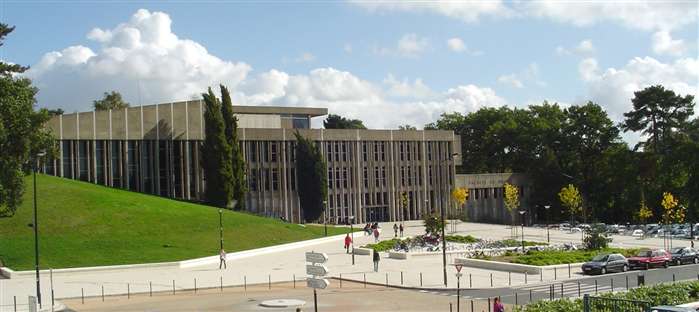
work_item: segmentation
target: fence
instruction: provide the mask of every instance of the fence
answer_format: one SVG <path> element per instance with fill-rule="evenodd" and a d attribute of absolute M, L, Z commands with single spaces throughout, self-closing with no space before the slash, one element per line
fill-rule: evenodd
<path fill-rule="evenodd" d="M 585 295 L 583 299 L 584 312 L 634 312 L 643 312 L 650 311 L 651 302 L 631 300 L 615 299 L 596 297 Z"/>

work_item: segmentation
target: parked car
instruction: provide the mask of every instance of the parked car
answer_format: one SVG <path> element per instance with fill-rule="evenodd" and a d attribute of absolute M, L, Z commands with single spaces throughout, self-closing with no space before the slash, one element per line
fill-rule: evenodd
<path fill-rule="evenodd" d="M 686 307 L 672 306 L 657 306 L 655 307 L 651 307 L 649 311 L 654 312 L 683 312 L 696 311 L 695 309 Z"/>
<path fill-rule="evenodd" d="M 643 237 L 644 235 L 644 234 L 643 230 L 639 229 L 637 229 L 633 231 L 632 236 L 635 237 Z"/>
<path fill-rule="evenodd" d="M 583 274 L 605 274 L 609 272 L 624 272 L 628 271 L 629 267 L 628 262 L 624 256 L 620 254 L 601 254 L 594 257 L 591 261 L 587 262 L 582 265 L 582 270 Z"/>
<path fill-rule="evenodd" d="M 699 263 L 699 255 L 696 250 L 690 247 L 678 247 L 671 250 L 672 263 L 678 265 L 689 263 L 693 263 L 695 264 Z"/>
<path fill-rule="evenodd" d="M 667 268 L 672 260 L 671 254 L 663 249 L 656 249 L 654 250 L 642 250 L 638 252 L 636 256 L 628 258 L 629 268 L 634 269 L 638 268 L 645 269 L 649 269 L 652 267 L 659 267 L 661 266 Z"/>

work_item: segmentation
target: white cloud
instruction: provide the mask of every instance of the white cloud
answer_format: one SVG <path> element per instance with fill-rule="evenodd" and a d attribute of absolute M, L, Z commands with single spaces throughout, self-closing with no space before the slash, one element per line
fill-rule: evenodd
<path fill-rule="evenodd" d="M 416 34 L 407 34 L 399 39 L 397 46 L 397 51 L 400 55 L 411 57 L 415 57 L 422 53 L 428 48 L 429 44 L 428 40 L 426 38 L 417 36 Z"/>
<path fill-rule="evenodd" d="M 673 39 L 668 31 L 659 31 L 654 33 L 652 37 L 652 46 L 653 50 L 656 54 L 663 55 L 680 56 L 684 54 L 687 48 L 683 40 L 677 40 Z"/>
<path fill-rule="evenodd" d="M 699 59 L 691 58 L 678 59 L 673 63 L 663 63 L 651 57 L 637 57 L 632 59 L 622 68 L 611 68 L 601 71 L 595 59 L 585 59 L 580 64 L 580 73 L 587 86 L 589 99 L 605 107 L 613 118 L 619 121 L 623 119 L 623 113 L 631 110 L 632 106 L 631 101 L 634 92 L 641 90 L 649 86 L 659 84 L 682 95 L 690 94 L 698 97 L 699 73 Z"/>
<path fill-rule="evenodd" d="M 656 1 L 652 0 L 632 1 L 565 1 L 551 0 L 529 1 L 515 1 L 508 5 L 499 0 L 493 1 L 452 1 L 448 0 L 426 1 L 369 1 L 353 0 L 349 2 L 373 12 L 389 12 L 394 11 L 417 12 L 427 12 L 437 14 L 456 19 L 469 23 L 476 22 L 483 16 L 500 17 L 528 17 L 547 18 L 559 22 L 572 24 L 578 26 L 589 26 L 605 22 L 613 22 L 632 29 L 651 30 L 671 30 L 696 23 L 699 8 L 696 1 Z"/>
<path fill-rule="evenodd" d="M 572 2 L 548 0 L 534 1 L 519 2 L 515 5 L 515 9 L 525 15 L 543 18 L 548 18 L 559 22 L 568 23 L 578 26 L 589 26 L 605 22 L 615 22 L 631 29 L 652 30 L 671 30 L 695 23 L 697 19 L 698 5 L 693 1 L 654 1 L 650 0 L 640 1 L 588 1 Z"/>
<path fill-rule="evenodd" d="M 556 47 L 555 52 L 559 55 L 572 55 L 574 54 L 580 56 L 584 56 L 593 54 L 596 50 L 594 45 L 591 40 L 586 39 L 579 42 L 576 46 L 571 49 L 565 47 L 560 45 Z"/>
<path fill-rule="evenodd" d="M 402 81 L 398 81 L 391 73 L 384 79 L 383 83 L 387 86 L 386 94 L 393 97 L 407 97 L 411 98 L 420 99 L 427 98 L 433 95 L 433 91 L 426 85 L 423 82 L 420 78 L 415 79 L 413 83 L 412 83 L 406 79 Z"/>
<path fill-rule="evenodd" d="M 101 43 L 100 51 L 95 51 L 83 46 L 73 46 L 60 51 L 48 52 L 25 74 L 31 78 L 39 89 L 38 98 L 40 104 L 52 107 L 59 106 L 68 111 L 88 109 L 92 100 L 99 98 L 104 91 L 117 90 L 123 93 L 132 104 L 138 104 L 138 91 L 139 87 L 143 103 L 153 103 L 196 98 L 208 87 L 223 83 L 233 88 L 246 78 L 251 69 L 246 63 L 225 61 L 209 53 L 202 45 L 190 40 L 178 38 L 171 30 L 171 20 L 167 14 L 160 12 L 152 12 L 142 9 L 136 12 L 128 22 L 119 25 L 113 29 L 104 30 L 97 28 L 90 31 L 86 38 Z"/>
<path fill-rule="evenodd" d="M 312 54 L 308 52 L 305 52 L 303 53 L 294 60 L 298 63 L 305 63 L 313 61 L 317 58 Z"/>
<path fill-rule="evenodd" d="M 503 75 L 497 78 L 498 82 L 516 88 L 522 88 L 524 87 L 523 83 L 519 80 L 515 74 L 511 74 L 507 75 Z"/>
<path fill-rule="evenodd" d="M 482 16 L 505 17 L 511 16 L 513 12 L 499 0 L 485 1 L 413 1 L 373 1 L 351 0 L 350 2 L 373 12 L 390 11 L 427 12 L 434 13 L 461 20 L 465 22 L 477 22 Z"/>
<path fill-rule="evenodd" d="M 474 56 L 478 56 L 483 54 L 483 52 L 481 51 L 468 49 L 470 48 L 465 44 L 463 40 L 457 37 L 455 37 L 447 40 L 447 45 L 450 50 L 457 53 L 465 53 Z"/>

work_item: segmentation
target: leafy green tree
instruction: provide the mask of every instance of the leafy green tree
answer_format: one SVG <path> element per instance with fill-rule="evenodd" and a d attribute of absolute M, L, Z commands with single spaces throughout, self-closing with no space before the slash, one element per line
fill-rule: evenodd
<path fill-rule="evenodd" d="M 120 93 L 116 91 L 109 92 L 104 92 L 102 99 L 97 100 L 93 101 L 94 109 L 97 110 L 114 110 L 123 109 L 129 107 L 129 103 L 124 101 Z"/>
<path fill-rule="evenodd" d="M 561 189 L 561 190 L 558 194 L 561 203 L 566 209 L 569 213 L 571 218 L 571 224 L 573 221 L 575 215 L 581 212 L 582 206 L 582 198 L 577 188 L 572 184 L 570 184 Z"/>
<path fill-rule="evenodd" d="M 205 198 L 209 204 L 219 207 L 232 208 L 230 205 L 233 191 L 232 160 L 231 148 L 226 140 L 224 120 L 222 114 L 221 103 L 209 87 L 208 92 L 202 94 L 206 108 L 204 113 L 205 131 L 205 137 L 202 149 L 203 156 L 201 161 L 205 179 Z"/>
<path fill-rule="evenodd" d="M 227 143 L 230 147 L 231 151 L 232 195 L 232 199 L 238 202 L 233 209 L 242 210 L 245 208 L 245 195 L 247 191 L 247 185 L 245 173 L 245 163 L 238 137 L 238 119 L 234 116 L 232 103 L 229 91 L 225 86 L 220 85 L 222 97 L 222 115 L 225 126 L 225 135 Z"/>
<path fill-rule="evenodd" d="M 297 190 L 304 220 L 310 222 L 318 220 L 325 209 L 323 202 L 327 199 L 327 166 L 317 145 L 312 141 L 302 136 L 297 129 L 295 136 L 297 141 L 296 148 L 296 160 L 297 186 Z"/>
<path fill-rule="evenodd" d="M 64 110 L 60 108 L 56 109 L 52 109 L 48 110 L 48 112 L 49 116 L 53 116 L 62 115 L 64 114 Z"/>
<path fill-rule="evenodd" d="M 652 149 L 655 153 L 666 154 L 670 151 L 669 141 L 675 132 L 688 126 L 688 118 L 694 114 L 694 97 L 691 95 L 682 96 L 675 94 L 672 90 L 666 89 L 660 85 L 655 85 L 634 93 L 633 104 L 633 110 L 624 114 L 625 118 L 623 125 L 624 131 L 639 131 L 648 136 L 648 140 L 642 144 L 647 149 Z"/>
<path fill-rule="evenodd" d="M 445 222 L 438 213 L 432 213 L 430 214 L 423 214 L 423 223 L 425 227 L 426 234 L 440 235 L 441 231 L 445 225 Z"/>
<path fill-rule="evenodd" d="M 405 125 L 399 125 L 398 128 L 400 130 L 416 130 L 418 129 L 414 126 L 407 124 L 403 124 Z"/>
<path fill-rule="evenodd" d="M 361 120 L 357 119 L 350 119 L 334 114 L 329 114 L 324 123 L 324 128 L 327 129 L 366 129 Z"/>
<path fill-rule="evenodd" d="M 0 62 L 0 217 L 9 217 L 14 215 L 21 202 L 24 191 L 24 180 L 25 170 L 37 164 L 39 160 L 34 157 L 41 151 L 47 151 L 47 158 L 53 157 L 55 152 L 55 145 L 52 134 L 43 125 L 50 118 L 46 109 L 34 111 L 37 89 L 31 85 L 31 80 L 16 75 L 23 72 L 28 68 L 19 65 Z M 0 45 L 2 45 L 6 35 L 13 31 L 15 27 L 10 27 L 4 24 L 0 24 Z"/>

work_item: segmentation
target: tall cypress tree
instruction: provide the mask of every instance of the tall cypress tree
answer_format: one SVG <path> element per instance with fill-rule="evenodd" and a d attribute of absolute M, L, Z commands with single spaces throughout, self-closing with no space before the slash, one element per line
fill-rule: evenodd
<path fill-rule="evenodd" d="M 245 194 L 247 191 L 247 187 L 245 173 L 245 165 L 241 147 L 238 138 L 238 119 L 234 116 L 232 104 L 229 91 L 224 85 L 220 85 L 222 97 L 222 115 L 225 125 L 225 134 L 226 140 L 231 149 L 232 190 L 232 199 L 238 201 L 234 209 L 239 210 L 245 209 Z"/>
<path fill-rule="evenodd" d="M 203 151 L 202 164 L 206 180 L 205 195 L 207 201 L 214 206 L 232 208 L 228 206 L 232 197 L 231 148 L 226 140 L 224 120 L 222 115 L 221 104 L 209 87 L 208 93 L 202 94 L 206 106 L 206 110 L 204 114 L 205 128 L 205 138 L 202 150 Z"/>
<path fill-rule="evenodd" d="M 314 221 L 319 219 L 325 208 L 323 203 L 327 198 L 327 190 L 326 163 L 317 145 L 312 141 L 302 136 L 297 129 L 295 136 L 297 141 L 296 150 L 296 170 L 298 182 L 297 184 L 300 203 L 303 215 L 305 221 Z"/>

